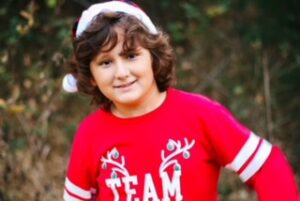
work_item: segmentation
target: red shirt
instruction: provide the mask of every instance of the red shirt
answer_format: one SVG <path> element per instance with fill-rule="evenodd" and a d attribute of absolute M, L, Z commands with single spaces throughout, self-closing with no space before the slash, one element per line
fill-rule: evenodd
<path fill-rule="evenodd" d="M 243 181 L 247 182 L 255 188 L 257 184 L 254 178 L 261 170 L 272 153 L 272 145 L 257 136 L 234 119 L 230 113 L 221 105 L 203 96 L 184 92 L 174 89 L 168 89 L 166 101 L 157 109 L 140 117 L 122 119 L 117 117 L 110 113 L 100 109 L 90 115 L 83 121 L 78 130 L 74 140 L 65 186 L 64 200 L 82 200 L 113 201 L 120 200 L 149 201 L 155 200 L 216 201 L 218 196 L 218 180 L 221 167 L 225 166 L 237 172 Z M 257 192 L 263 194 L 264 190 Z M 287 174 L 291 174 L 287 168 Z M 293 194 L 297 194 L 295 189 Z"/>

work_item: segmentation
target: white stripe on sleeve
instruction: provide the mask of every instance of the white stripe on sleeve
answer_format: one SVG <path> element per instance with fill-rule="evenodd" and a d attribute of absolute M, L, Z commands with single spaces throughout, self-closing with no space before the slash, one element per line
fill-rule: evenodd
<path fill-rule="evenodd" d="M 91 192 L 87 190 L 85 190 L 79 187 L 73 183 L 67 178 L 66 177 L 65 185 L 66 189 L 73 194 L 84 199 L 91 199 Z"/>
<path fill-rule="evenodd" d="M 78 199 L 69 194 L 66 190 L 64 190 L 64 194 L 63 197 L 64 201 L 82 201 Z"/>
<path fill-rule="evenodd" d="M 263 140 L 257 152 L 256 152 L 254 157 L 245 169 L 239 175 L 243 182 L 247 181 L 250 178 L 260 169 L 267 159 L 270 154 L 272 149 L 272 145 L 268 142 L 265 140 Z"/>
<path fill-rule="evenodd" d="M 246 142 L 240 150 L 238 154 L 236 156 L 231 163 L 227 164 L 225 167 L 232 170 L 236 172 L 243 166 L 255 151 L 256 150 L 259 143 L 259 137 L 252 132 L 251 132 Z"/>

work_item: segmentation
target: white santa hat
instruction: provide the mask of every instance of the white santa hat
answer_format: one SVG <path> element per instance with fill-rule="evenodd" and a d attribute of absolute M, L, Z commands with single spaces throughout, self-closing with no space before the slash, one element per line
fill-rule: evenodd
<path fill-rule="evenodd" d="M 85 31 L 92 21 L 95 16 L 102 12 L 121 12 L 134 16 L 138 19 L 148 28 L 150 33 L 155 34 L 157 34 L 157 30 L 151 20 L 146 14 L 146 13 L 136 6 L 125 2 L 119 1 L 109 1 L 111 2 L 107 2 L 94 4 L 84 11 L 83 11 L 81 16 L 79 19 L 77 27 L 75 34 L 75 38 L 77 38 Z M 63 88 L 66 92 L 73 93 L 78 91 L 76 78 L 71 74 L 67 74 L 63 79 Z"/>

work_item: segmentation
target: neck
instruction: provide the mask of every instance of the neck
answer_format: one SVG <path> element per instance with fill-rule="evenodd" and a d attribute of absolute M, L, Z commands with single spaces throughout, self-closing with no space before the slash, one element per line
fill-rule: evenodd
<path fill-rule="evenodd" d="M 152 93 L 149 98 L 148 96 L 147 99 L 147 100 L 140 101 L 140 103 L 129 105 L 123 105 L 113 104 L 111 110 L 112 113 L 118 117 L 125 118 L 129 118 L 141 116 L 148 113 L 153 111 L 162 105 L 166 97 L 167 92 L 161 92 L 157 91 L 156 93 Z"/>

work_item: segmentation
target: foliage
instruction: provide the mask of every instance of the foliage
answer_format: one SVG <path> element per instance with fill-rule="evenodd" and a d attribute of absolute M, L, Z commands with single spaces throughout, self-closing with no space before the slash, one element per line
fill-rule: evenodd
<path fill-rule="evenodd" d="M 223 1 L 169 0 L 137 1 L 153 19 L 153 21 L 169 33 L 177 55 L 177 67 L 178 87 L 205 94 L 221 102 L 232 110 L 236 117 L 256 132 L 281 146 L 287 154 L 296 172 L 300 172 L 299 155 L 300 105 L 299 77 L 300 73 L 300 15 L 298 10 L 300 2 L 295 0 L 280 1 L 276 0 L 250 1 L 246 0 L 242 1 L 228 0 Z M 9 0 L 0 2 L 0 20 L 1 24 L 0 39 L 1 43 L 0 50 L 0 117 L 0 200 L 61 200 L 65 171 L 72 137 L 79 121 L 94 108 L 87 105 L 88 98 L 75 95 L 67 95 L 61 91 L 61 79 L 67 70 L 66 65 L 71 53 L 70 27 L 81 11 L 90 2 L 86 0 L 43 0 L 39 1 L 29 0 Z M 220 188 L 220 196 L 222 200 L 250 200 L 252 195 L 246 188 L 241 188 L 238 180 L 233 180 L 225 173 Z M 81 104 L 86 106 L 78 109 Z"/>

